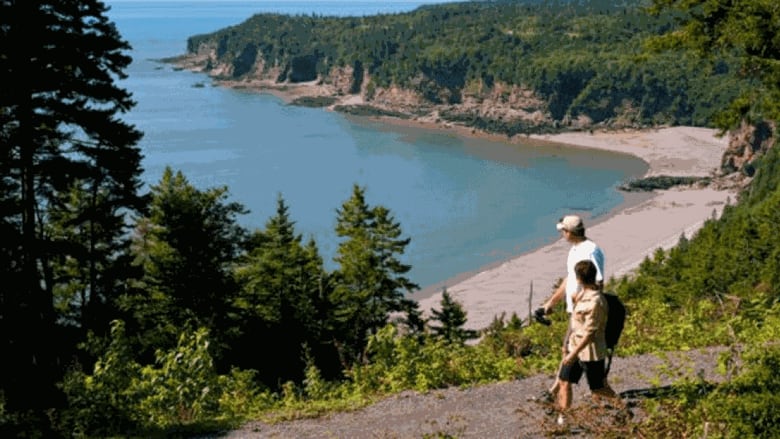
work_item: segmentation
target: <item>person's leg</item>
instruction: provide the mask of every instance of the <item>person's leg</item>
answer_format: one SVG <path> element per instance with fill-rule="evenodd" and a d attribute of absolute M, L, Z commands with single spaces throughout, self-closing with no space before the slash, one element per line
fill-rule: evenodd
<path fill-rule="evenodd" d="M 559 366 L 558 371 L 557 369 L 556 374 L 553 385 L 550 387 L 548 391 L 550 395 L 555 399 L 560 388 L 560 380 L 559 376 L 562 365 L 562 362 Z"/>
<path fill-rule="evenodd" d="M 575 362 L 574 364 L 568 365 L 562 364 L 560 370 L 558 377 L 558 386 L 557 397 L 558 407 L 562 412 L 570 408 L 572 400 L 572 383 L 577 383 L 582 375 L 583 369 L 579 362 Z"/>
<path fill-rule="evenodd" d="M 592 389 L 592 398 L 597 402 L 604 399 L 608 400 L 619 405 L 622 403 L 619 396 L 604 379 L 603 381 L 603 387 L 596 389 Z"/>
<path fill-rule="evenodd" d="M 556 398 L 556 395 L 559 390 L 560 386 L 560 379 L 557 377 L 560 373 L 562 365 L 562 361 L 556 374 L 556 378 L 552 386 L 549 391 L 553 398 Z M 571 328 L 569 323 L 569 325 L 563 339 L 562 344 L 562 360 L 567 355 L 568 351 L 567 347 L 568 343 L 568 339 L 570 334 Z"/>
<path fill-rule="evenodd" d="M 571 407 L 572 394 L 572 390 L 571 383 L 567 381 L 559 380 L 559 386 L 557 395 L 558 397 L 558 406 L 561 411 L 564 411 Z"/>
<path fill-rule="evenodd" d="M 588 362 L 583 365 L 585 369 L 588 382 L 591 392 L 591 396 L 594 402 L 600 402 L 601 399 L 608 399 L 614 401 L 619 401 L 619 397 L 606 380 L 605 373 L 604 360 L 600 360 L 601 361 Z"/>

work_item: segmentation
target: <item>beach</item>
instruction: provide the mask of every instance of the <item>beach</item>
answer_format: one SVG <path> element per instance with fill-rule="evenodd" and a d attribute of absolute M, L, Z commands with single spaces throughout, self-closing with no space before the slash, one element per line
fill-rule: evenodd
<path fill-rule="evenodd" d="M 587 236 L 600 245 L 605 253 L 605 278 L 628 276 L 646 257 L 650 256 L 659 248 L 668 249 L 677 244 L 682 235 L 691 238 L 707 219 L 719 216 L 725 206 L 736 201 L 737 191 L 711 188 L 676 187 L 640 195 L 628 193 L 626 202 L 608 214 L 593 220 L 581 212 L 572 212 L 583 216 Z M 541 305 L 551 294 L 556 281 L 565 275 L 567 253 L 571 245 L 561 239 L 553 243 L 502 262 L 415 293 L 412 297 L 417 300 L 424 315 L 430 316 L 430 309 L 440 307 L 443 287 L 467 312 L 466 329 L 480 329 L 487 327 L 496 317 L 504 314 L 507 319 L 514 313 L 526 320 L 531 310 Z M 531 139 L 582 148 L 594 148 L 632 154 L 646 161 L 649 167 L 646 176 L 660 175 L 681 176 L 713 176 L 719 167 L 722 155 L 728 144 L 727 136 L 718 137 L 716 130 L 692 127 L 671 127 L 647 130 L 598 132 L 573 132 L 550 135 L 534 135 Z"/>

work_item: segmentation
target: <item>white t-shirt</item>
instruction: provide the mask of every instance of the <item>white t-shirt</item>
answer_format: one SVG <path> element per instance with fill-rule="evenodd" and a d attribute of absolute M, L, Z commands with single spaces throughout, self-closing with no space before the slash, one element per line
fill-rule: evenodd
<path fill-rule="evenodd" d="M 569 251 L 567 261 L 567 273 L 565 293 L 566 303 L 566 311 L 570 314 L 573 310 L 573 296 L 580 290 L 574 269 L 576 264 L 580 261 L 585 260 L 590 260 L 595 264 L 597 271 L 596 281 L 603 281 L 604 265 L 605 258 L 602 249 L 591 240 L 587 239 L 579 243 L 573 245 Z"/>

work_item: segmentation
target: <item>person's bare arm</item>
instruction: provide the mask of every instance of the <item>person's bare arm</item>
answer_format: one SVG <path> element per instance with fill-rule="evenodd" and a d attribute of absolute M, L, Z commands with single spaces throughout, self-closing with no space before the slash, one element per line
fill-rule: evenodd
<path fill-rule="evenodd" d="M 563 299 L 565 295 L 565 284 L 567 280 L 563 279 L 552 295 L 542 306 L 545 310 L 545 314 L 548 314 L 552 311 L 553 307 Z"/>
<path fill-rule="evenodd" d="M 595 333 L 591 332 L 586 336 L 581 339 L 579 343 L 575 346 L 573 350 L 567 354 L 563 359 L 563 363 L 568 365 L 574 363 L 577 359 L 579 352 L 581 351 L 593 340 Z"/>

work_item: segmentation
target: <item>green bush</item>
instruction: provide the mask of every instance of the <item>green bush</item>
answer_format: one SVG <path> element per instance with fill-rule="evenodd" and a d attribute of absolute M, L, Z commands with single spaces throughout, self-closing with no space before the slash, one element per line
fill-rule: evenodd
<path fill-rule="evenodd" d="M 133 381 L 140 375 L 140 366 L 136 363 L 125 334 L 125 324 L 120 321 L 113 321 L 111 328 L 111 339 L 100 358 L 96 361 L 91 375 L 79 369 L 73 369 L 67 373 L 61 386 L 68 400 L 68 408 L 62 413 L 60 430 L 71 432 L 74 437 L 108 436 L 122 431 L 126 432 L 136 429 L 140 419 L 135 409 L 137 400 L 132 390 Z"/>
<path fill-rule="evenodd" d="M 638 429 L 640 434 L 646 437 L 696 437 L 719 438 L 775 438 L 780 436 L 780 412 L 776 409 L 780 401 L 780 377 L 776 372 L 780 366 L 780 346 L 773 344 L 756 343 L 748 347 L 742 370 L 733 381 L 724 383 L 710 390 L 705 386 L 690 384 L 680 384 L 672 396 L 646 405 L 650 410 L 650 416 Z"/>
<path fill-rule="evenodd" d="M 144 421 L 150 425 L 166 428 L 175 425 L 182 425 L 219 417 L 219 401 L 221 394 L 218 377 L 211 356 L 208 351 L 207 330 L 199 329 L 193 334 L 181 333 L 177 348 L 169 352 L 157 351 L 158 368 L 148 365 L 142 368 L 140 378 L 134 382 L 134 389 L 141 398 L 138 404 L 141 413 L 145 414 Z"/>
<path fill-rule="evenodd" d="M 357 388 L 383 393 L 393 393 L 409 389 L 425 392 L 433 389 L 451 386 L 460 386 L 511 379 L 520 374 L 518 365 L 513 357 L 496 352 L 484 346 L 469 346 L 457 343 L 451 343 L 436 337 L 418 337 L 398 336 L 396 329 L 392 326 L 388 325 L 372 337 L 368 345 L 369 363 L 355 368 L 350 374 Z"/>
<path fill-rule="evenodd" d="M 157 367 L 151 365 L 141 366 L 135 360 L 124 331 L 124 322 L 113 321 L 109 344 L 96 362 L 91 375 L 77 369 L 70 371 L 61 385 L 69 403 L 61 418 L 60 428 L 77 437 L 102 437 L 135 432 L 142 435 L 164 435 L 166 431 L 179 431 L 190 428 L 194 430 L 212 429 L 234 424 L 246 418 L 247 414 L 272 404 L 272 398 L 266 393 L 259 393 L 253 381 L 253 373 L 233 370 L 230 375 L 218 375 L 208 350 L 208 332 L 204 329 L 182 333 L 176 348 L 167 352 L 157 352 Z"/>

